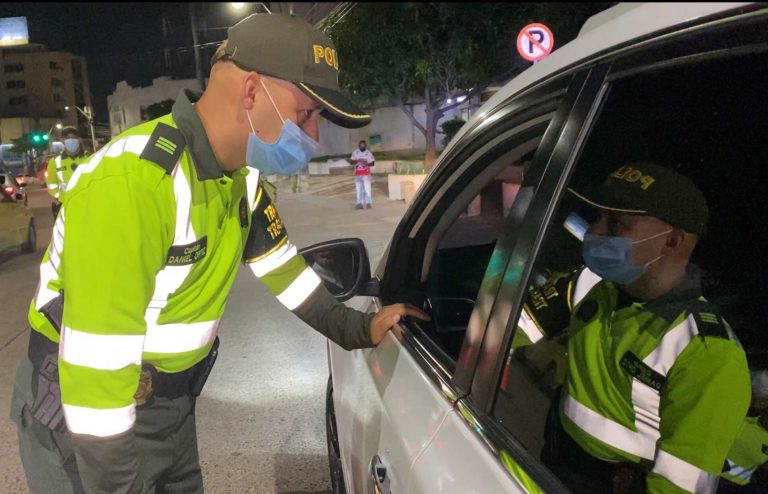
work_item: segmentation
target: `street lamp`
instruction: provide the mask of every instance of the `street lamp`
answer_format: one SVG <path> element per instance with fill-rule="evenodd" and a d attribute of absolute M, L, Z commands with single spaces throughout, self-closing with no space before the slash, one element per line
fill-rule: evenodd
<path fill-rule="evenodd" d="M 249 7 L 249 10 L 251 10 L 255 7 L 260 7 L 266 12 L 270 14 L 272 13 L 270 9 L 262 2 L 247 2 L 249 3 L 241 2 L 230 2 L 229 5 L 235 11 L 239 12 L 245 7 Z M 292 2 L 289 6 L 291 14 L 292 16 L 293 10 L 293 6 Z"/>
<path fill-rule="evenodd" d="M 53 126 L 52 126 L 47 134 L 50 136 L 54 128 L 55 128 L 60 131 L 62 129 L 62 125 L 61 123 L 57 123 Z"/>
<path fill-rule="evenodd" d="M 96 144 L 97 146 L 95 135 L 93 123 L 93 115 L 90 107 L 86 106 L 84 110 L 75 105 L 71 106 L 65 106 L 65 111 L 68 111 L 72 108 L 74 108 L 80 112 L 88 121 L 90 129 L 92 141 L 92 147 L 94 154 L 96 151 Z"/>

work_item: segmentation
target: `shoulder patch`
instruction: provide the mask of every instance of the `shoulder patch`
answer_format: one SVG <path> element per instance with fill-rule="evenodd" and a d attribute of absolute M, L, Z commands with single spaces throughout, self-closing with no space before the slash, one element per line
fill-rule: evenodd
<path fill-rule="evenodd" d="M 141 159 L 147 160 L 157 164 L 171 174 L 183 151 L 186 143 L 181 131 L 164 123 L 158 123 L 156 126 L 140 156 Z"/>
<path fill-rule="evenodd" d="M 723 319 L 719 309 L 715 305 L 700 299 L 698 299 L 690 304 L 688 308 L 696 323 L 698 332 L 701 336 L 710 337 L 717 337 L 725 339 L 731 339 L 731 337 L 727 324 Z"/>
<path fill-rule="evenodd" d="M 571 310 L 569 303 L 573 273 L 556 272 L 551 274 L 544 286 L 529 286 L 525 306 L 529 316 L 534 320 L 539 329 L 551 336 L 557 335 L 567 327 L 571 316 Z"/>
<path fill-rule="evenodd" d="M 257 262 L 283 246 L 288 242 L 287 232 L 279 216 L 272 200 L 260 184 L 258 188 L 255 204 L 251 217 L 250 228 L 244 251 L 244 261 L 248 263 Z"/>

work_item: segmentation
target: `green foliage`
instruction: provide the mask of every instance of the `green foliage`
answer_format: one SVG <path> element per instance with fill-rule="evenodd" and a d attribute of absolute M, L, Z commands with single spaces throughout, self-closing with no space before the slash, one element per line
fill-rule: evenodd
<path fill-rule="evenodd" d="M 14 153 L 21 154 L 25 153 L 32 149 L 31 141 L 28 134 L 26 134 L 20 138 L 16 138 L 11 140 L 12 146 L 12 150 Z"/>
<path fill-rule="evenodd" d="M 449 95 L 486 83 L 515 64 L 514 41 L 520 18 L 530 8 L 522 4 L 464 3 L 360 3 L 330 32 L 339 52 L 342 84 L 357 102 L 369 107 L 381 96 L 407 102 L 415 95 L 433 97 L 438 106 Z"/>
<path fill-rule="evenodd" d="M 34 149 L 41 150 L 47 149 L 49 147 L 50 137 L 45 131 L 32 131 L 23 135 L 22 137 L 11 140 L 13 152 L 21 155 Z"/>
<path fill-rule="evenodd" d="M 148 119 L 151 120 L 158 118 L 167 114 L 171 112 L 172 107 L 174 103 L 174 99 L 166 99 L 159 102 L 154 103 L 150 105 L 146 108 L 146 114 Z"/>
<path fill-rule="evenodd" d="M 531 65 L 517 54 L 515 45 L 518 31 L 529 22 L 545 22 L 554 31 L 556 49 L 571 40 L 588 17 L 610 6 L 606 3 L 542 3 L 359 3 L 328 32 L 336 44 L 340 62 L 340 82 L 353 101 L 365 108 L 373 108 L 382 104 L 426 103 L 428 120 L 419 129 L 427 138 L 427 162 L 434 154 L 434 134 L 437 123 L 447 106 L 445 101 L 492 84 L 506 81 Z"/>
<path fill-rule="evenodd" d="M 443 146 L 447 146 L 456 134 L 466 122 L 462 119 L 457 117 L 453 119 L 445 122 L 441 126 L 442 132 L 444 135 L 443 142 Z"/>

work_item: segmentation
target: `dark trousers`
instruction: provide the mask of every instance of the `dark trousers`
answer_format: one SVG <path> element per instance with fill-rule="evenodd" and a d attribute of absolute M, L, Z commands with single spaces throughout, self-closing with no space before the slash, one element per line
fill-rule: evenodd
<path fill-rule="evenodd" d="M 195 420 L 195 398 L 187 396 L 175 399 L 154 397 L 154 402 L 137 410 L 135 427 L 139 466 L 139 475 L 148 493 L 203 493 L 203 484 L 198 454 Z M 17 425 L 20 453 L 31 494 L 78 494 L 84 492 L 77 469 L 77 464 L 72 442 L 68 432 L 58 433 L 42 425 L 31 416 L 33 367 L 29 359 L 25 357 L 18 370 L 12 400 L 11 417 Z"/>

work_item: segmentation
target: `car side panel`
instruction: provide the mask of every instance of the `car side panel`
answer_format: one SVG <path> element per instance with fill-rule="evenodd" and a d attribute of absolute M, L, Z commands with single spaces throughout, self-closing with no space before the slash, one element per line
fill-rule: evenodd
<path fill-rule="evenodd" d="M 377 348 L 348 352 L 329 342 L 338 436 L 347 493 L 373 493 L 369 472 L 372 457 L 377 454 L 386 468 L 392 492 L 406 493 L 411 467 L 435 434 L 444 418 L 453 408 L 395 337 L 390 333 Z"/>
<path fill-rule="evenodd" d="M 493 456 L 477 434 L 470 428 L 455 408 L 446 418 L 432 441 L 415 463 L 412 472 L 407 492 L 413 493 L 480 494 L 492 494 L 525 493 L 529 492 L 508 473 L 497 458 Z"/>

